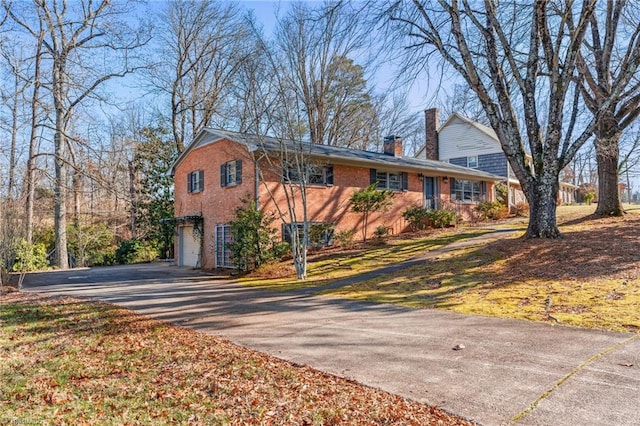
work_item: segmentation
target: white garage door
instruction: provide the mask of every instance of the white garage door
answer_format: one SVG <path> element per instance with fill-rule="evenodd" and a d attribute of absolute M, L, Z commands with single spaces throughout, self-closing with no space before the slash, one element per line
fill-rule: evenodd
<path fill-rule="evenodd" d="M 193 226 L 184 226 L 179 228 L 179 250 L 178 265 L 182 266 L 201 267 L 200 258 L 200 250 L 201 246 L 199 237 L 194 236 L 194 230 Z"/>

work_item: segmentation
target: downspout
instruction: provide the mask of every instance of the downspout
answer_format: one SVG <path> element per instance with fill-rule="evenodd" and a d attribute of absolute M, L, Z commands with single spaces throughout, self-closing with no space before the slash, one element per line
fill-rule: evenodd
<path fill-rule="evenodd" d="M 255 200 L 256 210 L 260 211 L 259 196 L 259 183 L 260 185 L 259 176 L 259 170 L 260 172 L 258 161 L 255 161 L 254 165 L 255 183 Z"/>

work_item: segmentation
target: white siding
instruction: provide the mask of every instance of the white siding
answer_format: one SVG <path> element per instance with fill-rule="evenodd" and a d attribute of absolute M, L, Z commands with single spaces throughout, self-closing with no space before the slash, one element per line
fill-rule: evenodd
<path fill-rule="evenodd" d="M 440 130 L 439 135 L 439 156 L 441 161 L 446 161 L 452 158 L 463 157 L 502 152 L 501 147 L 498 141 L 474 126 L 455 117 Z"/>

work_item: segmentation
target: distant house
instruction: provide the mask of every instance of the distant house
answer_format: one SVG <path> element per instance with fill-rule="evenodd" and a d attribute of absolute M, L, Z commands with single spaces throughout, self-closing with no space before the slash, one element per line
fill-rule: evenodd
<path fill-rule="evenodd" d="M 394 136 L 385 139 L 384 152 L 379 153 L 346 148 L 280 140 L 273 138 L 213 129 L 202 130 L 175 162 L 170 171 L 175 183 L 175 219 L 177 224 L 175 246 L 177 265 L 207 268 L 232 267 L 227 243 L 231 240 L 228 223 L 235 218 L 235 210 L 247 198 L 255 200 L 259 209 L 269 212 L 286 211 L 283 175 L 295 178 L 280 159 L 284 150 L 291 154 L 306 155 L 309 160 L 310 173 L 307 184 L 308 221 L 315 224 L 326 224 L 334 230 L 360 230 L 362 215 L 350 211 L 349 198 L 354 192 L 376 182 L 378 187 L 395 191 L 392 207 L 387 211 L 372 215 L 369 221 L 369 235 L 380 225 L 388 226 L 393 233 L 403 232 L 407 226 L 401 214 L 409 207 L 416 205 L 434 208 L 451 207 L 464 217 L 470 217 L 474 205 L 483 200 L 494 200 L 494 183 L 500 180 L 499 176 L 479 170 L 439 161 L 402 157 L 402 139 Z M 276 226 L 285 241 L 289 231 L 299 224 L 285 216 Z"/>
<path fill-rule="evenodd" d="M 520 184 L 506 158 L 496 134 L 493 129 L 456 113 L 452 114 L 441 126 L 439 122 L 439 113 L 437 109 L 427 109 L 425 113 L 425 126 L 426 136 L 425 144 L 421 150 L 416 153 L 415 157 L 442 161 L 457 165 L 491 173 L 503 177 L 504 183 L 508 183 L 509 189 L 509 204 L 513 206 L 526 200 Z M 560 203 L 574 203 L 576 199 L 576 186 L 566 182 L 560 181 L 559 199 Z"/>

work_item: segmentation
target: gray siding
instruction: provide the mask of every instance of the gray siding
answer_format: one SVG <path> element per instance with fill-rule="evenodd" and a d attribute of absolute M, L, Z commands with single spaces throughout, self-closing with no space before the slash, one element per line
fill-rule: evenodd
<path fill-rule="evenodd" d="M 493 154 L 484 154 L 478 156 L 478 170 L 479 170 L 497 175 L 507 177 L 507 161 L 505 153 L 495 153 Z"/>
<path fill-rule="evenodd" d="M 449 163 L 455 165 L 465 167 L 467 167 L 467 157 L 460 157 L 456 158 L 453 158 L 449 159 Z"/>

